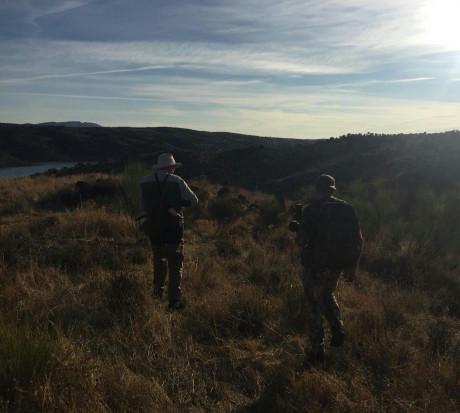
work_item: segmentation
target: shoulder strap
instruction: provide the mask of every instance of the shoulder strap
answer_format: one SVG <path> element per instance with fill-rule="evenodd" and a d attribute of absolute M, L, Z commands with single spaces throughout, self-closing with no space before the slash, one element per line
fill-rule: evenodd
<path fill-rule="evenodd" d="M 158 191 L 160 194 L 161 195 L 162 195 L 161 186 L 160 186 L 158 174 L 155 171 L 155 179 L 157 186 Z"/>
<path fill-rule="evenodd" d="M 162 194 L 163 196 L 162 192 L 161 187 L 159 180 L 158 174 L 156 172 L 155 174 L 155 178 L 158 190 L 161 196 Z M 166 174 L 163 182 L 164 184 L 168 180 L 169 174 Z"/>
<path fill-rule="evenodd" d="M 155 180 L 157 184 L 158 191 L 160 194 L 160 201 L 161 207 L 163 210 L 164 204 L 164 193 L 161 189 L 160 181 L 158 177 L 158 173 L 155 172 Z M 165 178 L 163 181 L 164 185 L 165 184 L 169 177 L 169 174 L 166 174 Z"/>

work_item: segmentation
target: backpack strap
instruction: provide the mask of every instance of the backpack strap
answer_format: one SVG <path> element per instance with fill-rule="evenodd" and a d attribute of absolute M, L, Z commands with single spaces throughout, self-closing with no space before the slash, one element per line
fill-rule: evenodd
<path fill-rule="evenodd" d="M 155 172 L 155 178 L 158 190 L 158 191 L 162 196 L 162 192 L 159 180 L 158 174 L 159 173 Z M 169 177 L 169 174 L 166 174 L 163 183 L 166 183 Z"/>
<path fill-rule="evenodd" d="M 157 188 L 160 194 L 160 207 L 162 211 L 164 208 L 164 191 L 162 191 L 157 172 L 155 172 L 155 178 L 157 186 Z M 164 179 L 163 184 L 164 184 L 167 182 L 169 175 L 170 174 L 166 174 Z"/>
<path fill-rule="evenodd" d="M 159 178 L 157 172 L 155 172 L 155 178 L 157 186 L 158 191 L 160 195 L 162 195 L 161 186 L 159 182 Z"/>

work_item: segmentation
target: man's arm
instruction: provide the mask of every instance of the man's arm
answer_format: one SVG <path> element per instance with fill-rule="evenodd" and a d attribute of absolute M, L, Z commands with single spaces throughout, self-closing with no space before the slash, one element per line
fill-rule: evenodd
<path fill-rule="evenodd" d="M 180 184 L 181 194 L 182 199 L 181 200 L 181 205 L 184 206 L 189 206 L 198 204 L 198 199 L 197 197 L 183 179 L 180 179 L 179 184 Z"/>
<path fill-rule="evenodd" d="M 360 238 L 359 239 L 359 246 L 360 250 L 359 251 L 359 255 L 356 263 L 353 267 L 349 269 L 344 271 L 343 274 L 344 280 L 347 282 L 353 282 L 356 276 L 359 263 L 362 251 L 363 245 L 363 239 L 361 231 L 359 233 Z"/>

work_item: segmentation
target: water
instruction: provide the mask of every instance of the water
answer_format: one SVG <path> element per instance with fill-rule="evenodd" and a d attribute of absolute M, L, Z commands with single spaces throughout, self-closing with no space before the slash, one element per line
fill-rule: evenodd
<path fill-rule="evenodd" d="M 80 162 L 50 162 L 42 164 L 30 166 L 16 167 L 0 168 L 0 178 L 11 178 L 32 175 L 39 172 L 45 172 L 49 169 L 55 168 L 56 169 L 61 169 L 65 167 L 72 167 L 78 164 Z"/>

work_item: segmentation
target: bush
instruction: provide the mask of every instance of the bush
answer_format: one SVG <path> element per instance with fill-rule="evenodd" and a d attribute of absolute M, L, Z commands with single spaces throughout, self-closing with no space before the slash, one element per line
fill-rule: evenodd
<path fill-rule="evenodd" d="M 460 251 L 460 226 L 456 217 L 455 206 L 460 201 L 458 191 L 453 190 L 438 192 L 428 186 L 413 187 L 404 191 L 388 187 L 382 182 L 365 183 L 359 180 L 349 185 L 346 198 L 356 209 L 361 221 L 361 226 L 365 241 L 361 267 L 399 285 L 408 288 L 420 288 L 433 291 L 433 286 L 450 277 L 448 268 L 456 267 L 459 263 L 457 259 L 453 259 Z"/>
<path fill-rule="evenodd" d="M 278 226 L 284 221 L 285 216 L 285 211 L 282 205 L 275 199 L 269 200 L 263 200 L 258 203 L 258 218 L 255 224 L 255 230 L 263 231 L 265 229 Z"/>
<path fill-rule="evenodd" d="M 207 210 L 211 218 L 221 223 L 228 223 L 233 221 L 241 215 L 241 205 L 239 201 L 235 199 L 221 198 L 215 198 L 209 202 Z"/>

